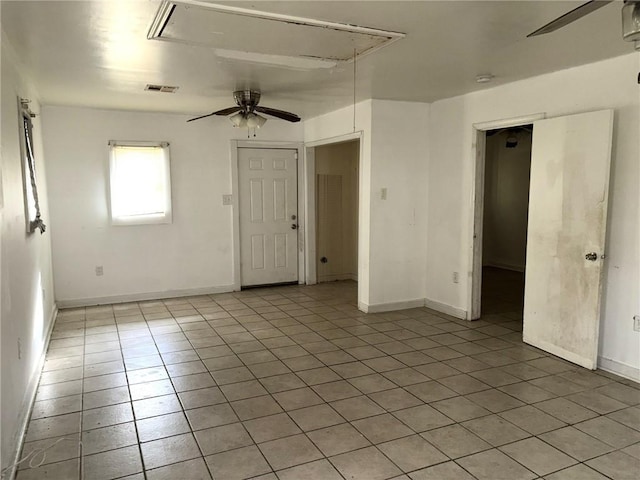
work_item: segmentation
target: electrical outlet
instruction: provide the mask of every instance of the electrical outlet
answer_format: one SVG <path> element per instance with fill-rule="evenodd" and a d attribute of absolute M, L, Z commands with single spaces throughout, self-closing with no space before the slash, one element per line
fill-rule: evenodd
<path fill-rule="evenodd" d="M 20 360 L 22 357 L 22 343 L 21 338 L 18 338 L 17 341 L 17 349 L 18 359 Z"/>
<path fill-rule="evenodd" d="M 223 202 L 221 203 L 224 205 L 232 205 L 232 195 L 223 195 L 222 198 Z"/>
<path fill-rule="evenodd" d="M 95 272 L 96 276 L 102 276 L 103 274 L 103 266 L 96 266 L 95 268 Z"/>
<path fill-rule="evenodd" d="M 453 283 L 459 283 L 459 272 L 455 272 L 455 270 L 452 275 L 452 279 Z"/>
<path fill-rule="evenodd" d="M 634 321 L 634 331 L 640 332 L 640 315 L 634 315 L 633 319 Z"/>

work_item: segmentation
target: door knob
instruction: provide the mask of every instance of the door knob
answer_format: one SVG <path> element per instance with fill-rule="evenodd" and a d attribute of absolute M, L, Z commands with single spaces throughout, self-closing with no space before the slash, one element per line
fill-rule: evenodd
<path fill-rule="evenodd" d="M 593 252 L 592 252 L 585 254 L 585 259 L 591 261 L 596 261 L 598 257 L 597 253 Z"/>
<path fill-rule="evenodd" d="M 296 224 L 292 224 L 291 227 L 291 229 L 296 230 L 298 227 L 298 225 Z"/>

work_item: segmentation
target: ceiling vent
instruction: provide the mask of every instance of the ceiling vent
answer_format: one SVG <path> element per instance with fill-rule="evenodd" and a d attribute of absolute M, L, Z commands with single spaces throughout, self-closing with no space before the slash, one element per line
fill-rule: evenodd
<path fill-rule="evenodd" d="M 348 62 L 353 60 L 354 54 L 359 57 L 377 50 L 403 38 L 406 34 L 344 24 L 215 4 L 194 0 L 171 1 L 163 0 L 148 34 L 148 38 L 210 47 L 216 49 L 221 56 L 240 60 L 260 62 L 261 56 L 265 59 L 263 63 L 268 63 L 275 58 L 281 63 L 282 58 L 317 60 L 319 68 L 333 66 L 338 62 Z M 248 54 L 250 58 L 242 58 Z"/>
<path fill-rule="evenodd" d="M 152 91 L 166 93 L 175 93 L 176 91 L 179 87 L 175 86 L 158 85 L 154 84 L 147 84 L 145 88 L 146 91 Z"/>

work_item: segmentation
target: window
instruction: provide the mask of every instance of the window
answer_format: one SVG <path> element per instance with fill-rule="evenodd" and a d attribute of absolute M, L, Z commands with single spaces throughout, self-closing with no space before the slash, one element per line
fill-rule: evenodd
<path fill-rule="evenodd" d="M 122 142 L 110 141 L 109 145 L 110 151 L 110 185 L 111 219 L 113 225 L 165 224 L 172 222 L 169 147 L 169 143 L 131 142 Z"/>
<path fill-rule="evenodd" d="M 25 211 L 26 227 L 28 233 L 32 233 L 38 228 L 41 234 L 45 232 L 46 227 L 41 217 L 35 171 L 35 162 L 33 146 L 33 130 L 32 119 L 36 116 L 29 108 L 30 100 L 21 98 L 20 97 L 19 102 L 21 109 L 21 132 L 22 136 L 21 143 L 23 183 Z"/>

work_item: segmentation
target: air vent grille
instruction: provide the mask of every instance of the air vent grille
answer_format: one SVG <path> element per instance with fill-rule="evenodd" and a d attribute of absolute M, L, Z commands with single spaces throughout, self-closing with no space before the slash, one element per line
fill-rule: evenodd
<path fill-rule="evenodd" d="M 175 86 L 160 85 L 154 84 L 147 84 L 145 88 L 146 91 L 152 91 L 166 93 L 175 93 L 176 91 L 179 87 Z"/>

